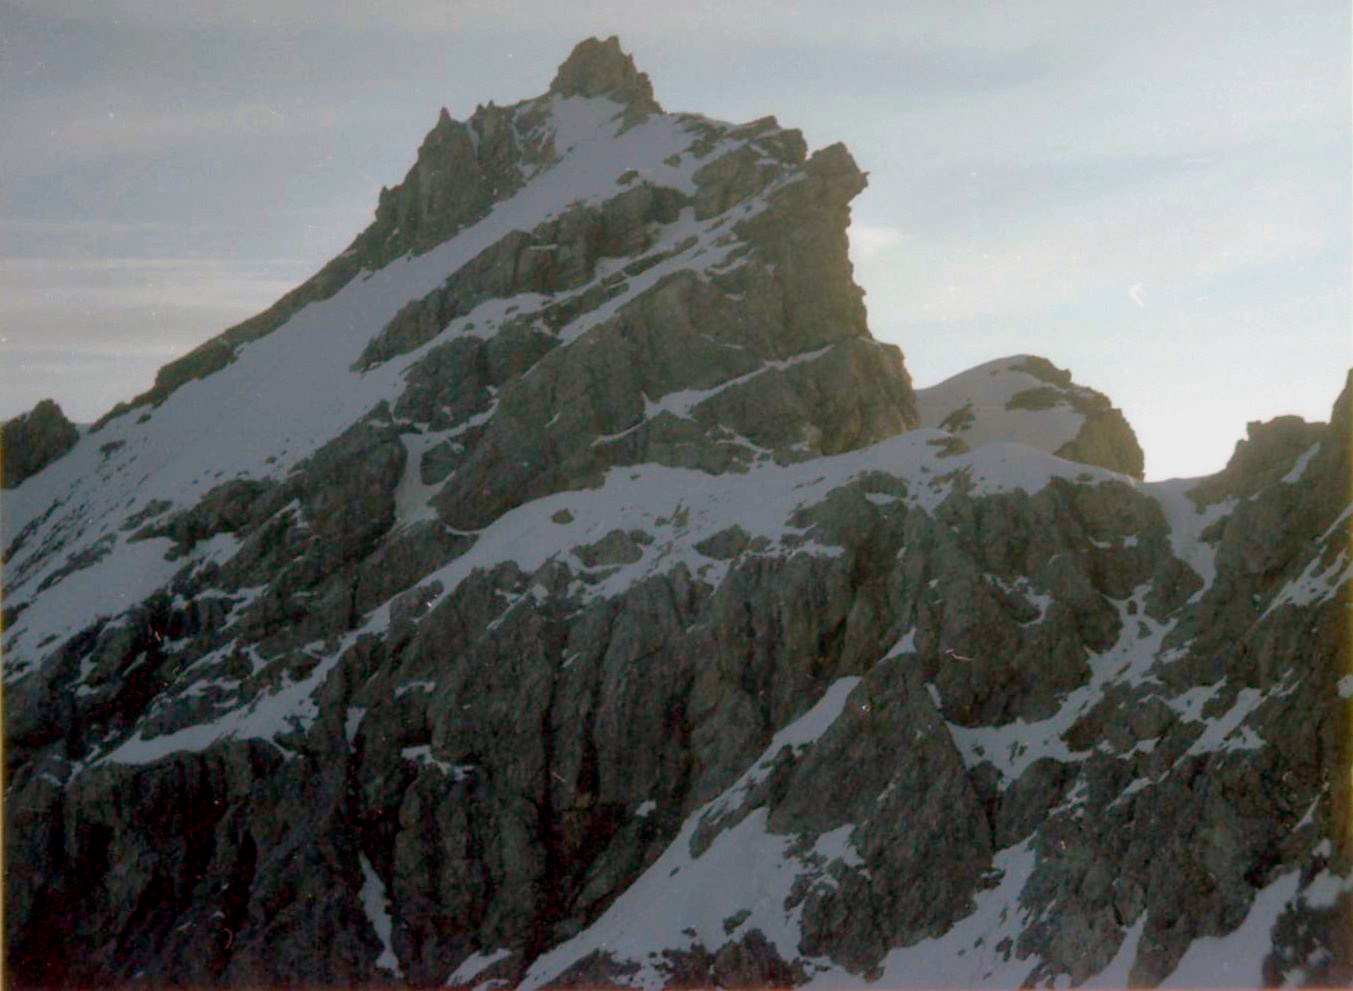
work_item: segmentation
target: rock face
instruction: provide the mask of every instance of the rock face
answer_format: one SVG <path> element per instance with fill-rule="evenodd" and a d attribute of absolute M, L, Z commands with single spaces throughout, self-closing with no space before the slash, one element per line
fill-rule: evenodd
<path fill-rule="evenodd" d="M 564 97 L 607 97 L 626 105 L 636 114 L 661 113 L 661 108 L 654 99 L 651 81 L 647 75 L 638 71 L 631 56 L 622 51 L 617 37 L 613 36 L 603 41 L 592 38 L 580 43 L 560 67 L 549 91 Z"/>
<path fill-rule="evenodd" d="M 770 118 L 740 126 L 660 112 L 646 79 L 613 41 L 581 44 L 544 97 L 435 125 L 404 185 L 383 194 L 375 223 L 303 293 L 206 348 L 223 360 L 125 411 L 5 497 L 6 954 L 15 986 L 223 985 L 610 986 L 970 985 L 1347 982 L 1349 967 L 1348 675 L 1348 391 L 1326 424 L 1257 425 L 1226 471 L 1211 479 L 1144 485 L 1132 434 L 1115 434 L 1108 405 L 1042 360 L 1020 356 L 968 373 L 1009 392 L 992 411 L 960 403 L 927 428 L 936 393 L 914 395 L 898 350 L 872 341 L 845 247 L 850 201 L 865 179 L 841 146 L 814 152 Z"/>
<path fill-rule="evenodd" d="M 0 487 L 8 489 L 13 488 L 67 452 L 78 441 L 79 431 L 64 415 L 60 408 L 53 400 L 43 399 L 30 411 L 4 423 L 0 439 Z"/>

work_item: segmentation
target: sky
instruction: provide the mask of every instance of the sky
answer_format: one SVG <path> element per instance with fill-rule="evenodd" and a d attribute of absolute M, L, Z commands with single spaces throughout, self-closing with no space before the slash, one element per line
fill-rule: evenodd
<path fill-rule="evenodd" d="M 1291 413 L 1323 421 L 1353 361 L 1353 174 L 1349 4 L 1343 0 L 1253 0 L 1117 3 L 1087 1 L 690 2 L 672 10 L 632 3 L 256 0 L 0 0 L 0 417 L 11 417 L 48 395 L 82 423 L 149 386 L 158 366 L 269 304 L 343 249 L 373 217 L 379 187 L 400 182 L 442 106 L 462 120 L 480 103 L 507 104 L 542 93 L 577 40 L 618 34 L 666 108 L 737 122 L 773 114 L 817 147 L 844 140 L 871 181 L 853 205 L 852 255 L 875 337 L 900 345 L 918 387 L 1004 354 L 1040 353 L 1112 398 L 1138 433 L 1150 478 L 1203 475 L 1222 468 L 1249 422 Z"/>

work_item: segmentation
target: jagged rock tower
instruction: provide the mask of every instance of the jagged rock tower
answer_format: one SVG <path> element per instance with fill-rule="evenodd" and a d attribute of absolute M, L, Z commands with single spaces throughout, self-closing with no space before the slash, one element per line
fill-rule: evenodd
<path fill-rule="evenodd" d="M 846 249 L 849 205 L 865 178 L 841 145 L 808 155 L 802 136 L 768 118 L 739 127 L 659 108 L 648 80 L 613 39 L 579 44 L 544 96 L 454 121 L 443 111 L 402 185 L 382 191 L 374 221 L 345 252 L 277 304 L 163 369 L 153 389 L 45 453 L 5 497 L 6 954 L 15 986 L 193 985 L 730 986 L 963 984 L 1339 981 L 1349 976 L 1347 784 L 1348 392 L 1328 424 L 1257 424 L 1227 471 L 1211 479 L 1143 485 L 1141 449 L 1108 400 L 1030 355 L 995 363 L 915 396 L 897 348 L 872 341 Z"/>

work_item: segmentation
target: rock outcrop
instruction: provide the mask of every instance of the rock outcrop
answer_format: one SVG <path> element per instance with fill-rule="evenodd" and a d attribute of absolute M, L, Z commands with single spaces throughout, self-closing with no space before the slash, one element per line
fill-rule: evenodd
<path fill-rule="evenodd" d="M 5 499 L 6 955 L 15 986 L 623 986 L 972 985 L 1347 982 L 1349 971 L 1348 713 L 1348 391 L 1329 423 L 1257 427 L 1225 472 L 1209 480 L 1140 483 L 1141 451 L 1105 399 L 1027 355 L 974 370 L 985 390 L 914 395 L 898 349 L 872 341 L 845 247 L 850 204 L 865 178 L 840 145 L 815 152 L 770 118 L 740 126 L 660 112 L 647 81 L 613 41 L 581 44 L 545 96 L 436 125 L 403 186 L 383 194 L 376 221 L 310 294 L 214 345 L 223 360 L 129 416 L 123 411 Z"/>
<path fill-rule="evenodd" d="M 13 488 L 70 450 L 79 438 L 79 431 L 65 416 L 58 405 L 52 399 L 44 399 L 28 412 L 5 422 L 0 437 L 0 488 Z"/>
<path fill-rule="evenodd" d="M 635 114 L 661 113 L 662 109 L 654 98 L 651 82 L 647 74 L 638 71 L 632 57 L 622 51 L 617 37 L 612 36 L 603 41 L 593 38 L 580 42 L 559 69 L 550 87 L 550 92 L 564 97 L 609 98 L 625 105 Z"/>

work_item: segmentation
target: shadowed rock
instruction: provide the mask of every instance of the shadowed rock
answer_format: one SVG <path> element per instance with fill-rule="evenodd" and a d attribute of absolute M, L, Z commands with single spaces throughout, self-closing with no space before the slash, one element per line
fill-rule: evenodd
<path fill-rule="evenodd" d="M 79 431 L 64 415 L 59 406 L 52 399 L 44 399 L 28 412 L 4 423 L 0 441 L 0 486 L 7 489 L 15 487 L 67 452 L 78 441 Z"/>

